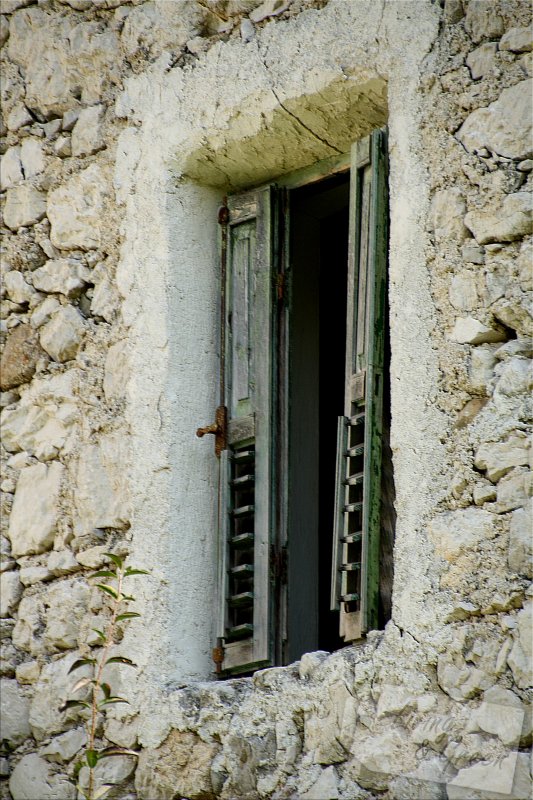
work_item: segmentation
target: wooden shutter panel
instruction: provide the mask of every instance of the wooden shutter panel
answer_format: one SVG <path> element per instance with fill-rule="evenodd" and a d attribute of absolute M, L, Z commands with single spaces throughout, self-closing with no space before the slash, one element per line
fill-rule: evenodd
<path fill-rule="evenodd" d="M 347 641 L 354 641 L 371 629 L 377 627 L 379 586 L 380 499 L 383 401 L 383 372 L 385 329 L 385 296 L 388 237 L 387 170 L 387 139 L 385 130 L 380 130 L 353 145 L 351 169 L 346 361 L 344 414 L 338 421 L 336 500 L 333 541 L 331 608 L 340 611 L 340 635 Z"/>
<path fill-rule="evenodd" d="M 221 674 L 236 674 L 272 664 L 271 608 L 269 562 L 272 504 L 271 446 L 272 394 L 272 223 L 273 189 L 268 187 L 229 198 L 226 237 L 225 333 L 223 337 L 225 400 L 228 415 L 227 448 L 222 454 L 220 465 L 219 534 L 219 617 L 217 634 L 222 657 Z"/>

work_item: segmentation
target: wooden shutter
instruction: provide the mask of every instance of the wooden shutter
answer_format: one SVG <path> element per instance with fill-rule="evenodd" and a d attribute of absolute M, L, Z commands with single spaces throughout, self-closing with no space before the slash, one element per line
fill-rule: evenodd
<path fill-rule="evenodd" d="M 336 492 L 333 546 L 331 608 L 340 611 L 340 635 L 347 641 L 354 641 L 371 629 L 377 627 L 379 587 L 380 491 L 382 437 L 386 267 L 388 242 L 387 167 L 387 139 L 385 130 L 380 130 L 353 145 L 351 168 L 346 360 L 344 413 L 338 422 Z"/>
<path fill-rule="evenodd" d="M 269 565 L 272 509 L 271 440 L 272 416 L 272 294 L 272 221 L 273 189 L 269 187 L 229 197 L 226 233 L 226 274 L 223 348 L 224 366 L 224 402 L 227 408 L 227 447 L 221 454 L 219 513 L 219 593 L 218 650 L 222 674 L 236 674 L 272 664 L 271 606 Z"/>

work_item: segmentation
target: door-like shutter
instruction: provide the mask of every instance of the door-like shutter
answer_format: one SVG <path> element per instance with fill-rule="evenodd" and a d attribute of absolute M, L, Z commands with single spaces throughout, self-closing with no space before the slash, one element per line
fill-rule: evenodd
<path fill-rule="evenodd" d="M 272 262 L 273 258 L 272 235 L 273 188 L 267 187 L 229 198 L 225 235 L 226 273 L 223 349 L 224 365 L 224 403 L 227 408 L 227 448 L 221 453 L 219 513 L 219 593 L 218 650 L 221 674 L 237 674 L 272 663 L 271 607 L 269 558 L 271 541 L 272 487 L 271 429 L 272 425 Z"/>
<path fill-rule="evenodd" d="M 381 471 L 386 270 L 388 239 L 387 168 L 387 139 L 385 130 L 380 130 L 353 145 L 351 167 L 346 364 L 344 413 L 338 423 L 336 492 L 333 548 L 331 608 L 340 611 L 340 635 L 347 641 L 354 641 L 377 625 L 379 588 L 380 495 Z"/>

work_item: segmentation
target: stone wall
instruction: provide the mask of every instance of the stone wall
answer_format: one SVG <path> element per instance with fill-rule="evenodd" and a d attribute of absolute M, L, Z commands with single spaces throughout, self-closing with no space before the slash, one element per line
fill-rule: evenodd
<path fill-rule="evenodd" d="M 85 741 L 82 715 L 59 710 L 70 689 L 69 665 L 98 644 L 91 630 L 106 611 L 88 579 L 109 550 L 139 559 L 154 572 L 139 602 L 148 624 L 132 625 L 124 645 L 139 652 L 140 675 L 124 686 L 132 708 L 110 712 L 100 732 L 103 741 L 141 750 L 139 760 L 124 756 L 102 763 L 99 782 L 119 782 L 114 798 L 211 800 L 405 798 L 526 798 L 532 785 L 527 749 L 531 742 L 531 503 L 530 442 L 532 241 L 531 21 L 529 4 L 518 0 L 374 3 L 343 0 L 222 0 L 167 2 L 107 0 L 2 0 L 2 452 L 1 692 L 3 708 L 2 798 L 37 800 L 75 798 L 74 766 Z M 391 306 L 393 398 L 392 444 L 399 491 L 393 619 L 384 631 L 371 634 L 363 646 L 306 655 L 297 664 L 222 683 L 207 682 L 211 623 L 195 616 L 210 591 L 209 574 L 192 600 L 186 575 L 205 559 L 197 529 L 212 526 L 211 502 L 215 478 L 207 453 L 190 432 L 210 418 L 214 405 L 216 282 L 212 276 L 216 245 L 203 242 L 189 217 L 215 209 L 223 187 L 251 184 L 260 175 L 232 166 L 245 141 L 263 148 L 286 132 L 272 84 L 284 87 L 295 114 L 305 93 L 307 120 L 319 119 L 316 97 L 352 108 L 344 72 L 357 75 L 358 97 L 378 103 L 380 83 L 387 82 L 391 133 Z M 302 136 L 284 156 L 293 169 L 302 152 L 309 161 L 328 154 Z M 187 563 L 176 588 L 166 563 L 177 548 Z M 331 124 L 332 141 L 345 150 L 352 130 Z M 296 41 L 310 46 L 289 63 Z M 276 154 L 263 173 L 275 178 Z M 401 200 L 408 184 L 413 206 Z"/>

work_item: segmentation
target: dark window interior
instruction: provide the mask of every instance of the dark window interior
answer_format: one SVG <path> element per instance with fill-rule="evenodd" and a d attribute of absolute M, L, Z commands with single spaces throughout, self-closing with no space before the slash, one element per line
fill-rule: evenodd
<path fill-rule="evenodd" d="M 293 191 L 291 199 L 291 217 L 290 268 L 291 274 L 289 346 L 289 551 L 288 646 L 286 656 L 288 662 L 298 658 L 305 652 L 318 649 L 331 651 L 344 645 L 338 634 L 338 613 L 330 611 L 331 547 L 333 524 L 337 417 L 343 413 L 345 359 L 349 180 L 348 173 Z"/>
<path fill-rule="evenodd" d="M 290 206 L 290 274 L 289 371 L 289 423 L 288 570 L 287 629 L 283 657 L 284 664 L 298 659 L 303 653 L 319 649 L 332 651 L 345 645 L 338 635 L 339 614 L 330 611 L 331 549 L 333 523 L 337 417 L 343 414 L 344 397 L 349 201 L 349 172 L 292 191 Z M 389 449 L 387 440 L 384 445 L 384 512 L 387 531 L 383 537 L 381 559 L 384 579 L 381 594 L 380 622 L 384 625 L 390 617 L 390 598 L 392 583 L 392 549 L 394 530 L 394 493 Z M 388 435 L 390 399 L 387 375 L 385 385 L 385 430 Z"/>

